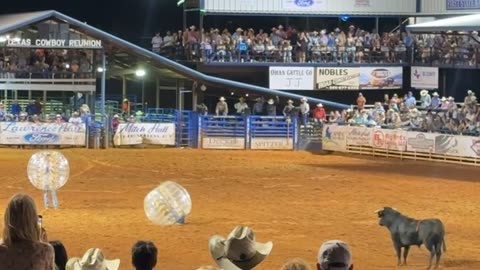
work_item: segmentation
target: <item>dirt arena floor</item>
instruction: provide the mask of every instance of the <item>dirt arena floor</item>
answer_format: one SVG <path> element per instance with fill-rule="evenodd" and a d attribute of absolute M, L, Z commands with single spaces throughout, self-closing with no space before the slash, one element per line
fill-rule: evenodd
<path fill-rule="evenodd" d="M 155 269 L 192 269 L 204 265 L 215 265 L 208 251 L 208 240 L 211 235 L 218 234 L 226 236 L 238 224 L 252 226 L 259 242 L 274 241 L 273 253 L 256 269 L 278 269 L 290 258 L 301 257 L 314 266 L 319 245 L 325 240 L 342 239 L 351 245 L 356 269 L 396 269 L 396 260 L 388 231 L 378 225 L 375 210 L 384 206 L 392 206 L 412 217 L 421 218 L 438 217 L 444 221 L 447 232 L 446 241 L 448 249 L 440 269 L 480 269 L 480 197 L 479 168 L 389 159 L 374 159 L 358 156 L 319 155 L 303 152 L 206 151 L 198 150 L 162 149 L 87 150 L 81 149 L 62 150 L 71 163 L 71 179 L 58 193 L 61 210 L 43 210 L 41 193 L 31 186 L 26 177 L 26 165 L 33 150 L 0 149 L 0 213 L 2 217 L 7 200 L 16 192 L 27 192 L 35 198 L 51 240 L 59 239 L 65 243 L 70 256 L 81 256 L 86 249 L 92 247 L 102 248 L 107 258 L 121 258 L 121 269 L 130 269 L 130 248 L 137 239 L 153 240 L 159 248 L 159 266 Z M 143 212 L 143 198 L 149 191 L 165 180 L 175 180 L 187 188 L 193 200 L 193 209 L 186 226 L 160 227 L 150 224 Z M 410 253 L 409 266 L 398 269 L 426 269 L 428 255 L 426 249 L 413 247 Z"/>

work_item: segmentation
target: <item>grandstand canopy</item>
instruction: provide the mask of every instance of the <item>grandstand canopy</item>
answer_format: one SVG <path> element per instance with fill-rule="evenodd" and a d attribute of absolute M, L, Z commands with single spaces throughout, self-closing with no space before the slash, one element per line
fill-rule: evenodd
<path fill-rule="evenodd" d="M 407 26 L 407 30 L 411 32 L 424 33 L 431 33 L 453 31 L 461 32 L 478 31 L 480 30 L 480 14 L 473 14 L 475 15 L 460 16 L 451 18 L 436 20 L 431 22 L 421 23 L 413 25 Z"/>
<path fill-rule="evenodd" d="M 30 33 L 37 33 L 39 30 L 39 24 L 47 21 L 51 24 L 67 24 L 69 36 L 73 32 L 85 40 L 101 40 L 101 47 L 99 51 L 104 51 L 107 58 L 108 63 L 106 75 L 110 77 L 135 74 L 135 70 L 140 66 L 150 73 L 155 73 L 162 81 L 184 79 L 190 80 L 231 91 L 232 90 L 241 90 L 264 95 L 275 95 L 298 100 L 304 96 L 270 89 L 206 75 L 197 71 L 180 64 L 101 30 L 90 25 L 86 22 L 82 22 L 59 12 L 51 10 L 45 11 L 6 15 L 0 16 L 0 46 L 5 46 L 5 38 L 23 40 L 24 36 Z M 347 105 L 314 98 L 309 98 L 309 102 L 320 102 L 330 107 L 345 108 L 349 107 Z M 37 48 L 52 48 L 50 47 L 38 46 Z M 54 48 L 63 48 L 58 46 Z"/>

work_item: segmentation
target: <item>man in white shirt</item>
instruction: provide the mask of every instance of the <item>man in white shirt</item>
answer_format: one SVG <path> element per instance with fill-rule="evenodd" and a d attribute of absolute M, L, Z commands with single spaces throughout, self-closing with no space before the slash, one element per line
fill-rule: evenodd
<path fill-rule="evenodd" d="M 168 57 L 172 57 L 173 55 L 175 43 L 175 41 L 170 31 L 167 31 L 166 35 L 163 39 L 163 50 L 166 54 Z"/>
<path fill-rule="evenodd" d="M 301 100 L 300 109 L 300 113 L 302 117 L 301 120 L 301 125 L 305 125 L 307 124 L 310 111 L 310 107 L 309 106 L 308 101 L 306 98 L 302 98 Z"/>
<path fill-rule="evenodd" d="M 153 37 L 151 42 L 152 46 L 152 51 L 156 53 L 160 53 L 160 50 L 162 46 L 163 42 L 163 41 L 162 37 L 161 37 L 159 32 L 158 31 L 154 37 Z"/>
<path fill-rule="evenodd" d="M 236 110 L 237 115 L 244 115 L 246 110 L 248 109 L 248 105 L 249 104 L 245 103 L 245 99 L 242 97 L 240 97 L 238 102 L 234 105 L 234 107 Z"/>
<path fill-rule="evenodd" d="M 82 120 L 80 116 L 79 118 L 79 114 L 78 112 L 74 112 L 70 118 L 68 122 L 74 124 L 81 124 L 82 122 Z"/>

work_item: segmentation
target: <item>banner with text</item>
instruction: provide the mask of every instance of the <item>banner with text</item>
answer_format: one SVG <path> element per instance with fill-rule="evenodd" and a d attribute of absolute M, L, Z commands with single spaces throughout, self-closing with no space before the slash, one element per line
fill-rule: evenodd
<path fill-rule="evenodd" d="M 414 88 L 436 89 L 438 88 L 439 80 L 439 68 L 437 67 L 411 67 L 411 87 Z"/>
<path fill-rule="evenodd" d="M 327 9 L 327 0 L 282 0 L 282 6 L 284 10 L 307 11 L 326 11 Z"/>
<path fill-rule="evenodd" d="M 449 10 L 465 10 L 480 9 L 480 1 L 478 0 L 446 0 L 446 9 Z"/>
<path fill-rule="evenodd" d="M 406 135 L 406 131 L 400 130 L 379 129 L 375 129 L 373 133 L 372 144 L 374 148 L 393 150 L 402 151 L 406 151 L 407 145 Z"/>
<path fill-rule="evenodd" d="M 269 67 L 269 89 L 288 90 L 314 90 L 314 67 L 296 67 L 292 66 L 290 67 Z"/>
<path fill-rule="evenodd" d="M 401 89 L 403 86 L 403 67 L 360 67 L 360 89 Z"/>
<path fill-rule="evenodd" d="M 273 138 L 252 138 L 251 141 L 251 149 L 262 150 L 293 150 L 294 148 L 293 142 L 293 138 L 277 138 L 271 137 Z"/>
<path fill-rule="evenodd" d="M 334 151 L 342 151 L 340 152 L 346 151 L 347 147 L 347 140 L 348 126 L 329 125 L 325 125 L 322 131 L 322 146 L 323 150 Z"/>
<path fill-rule="evenodd" d="M 245 149 L 245 138 L 243 137 L 205 137 L 203 138 L 202 139 L 202 148 L 207 149 Z"/>
<path fill-rule="evenodd" d="M 366 146 L 372 146 L 372 135 L 374 130 L 373 128 L 361 127 L 348 127 L 347 140 L 346 139 L 347 145 Z"/>
<path fill-rule="evenodd" d="M 85 124 L 78 124 L 64 123 L 60 124 L 50 123 L 13 122 L 12 122 L 0 122 L 0 144 L 9 145 L 73 145 L 82 146 L 86 144 L 86 128 Z"/>
<path fill-rule="evenodd" d="M 175 145 L 175 123 L 126 123 L 124 124 L 120 124 L 114 136 L 114 142 L 116 146 L 125 145 L 151 144 L 154 145 Z"/>
<path fill-rule="evenodd" d="M 411 132 L 407 132 L 407 151 L 413 152 L 430 153 L 434 153 L 435 145 L 435 137 L 433 133 Z"/>
<path fill-rule="evenodd" d="M 359 88 L 360 68 L 316 68 L 316 85 L 318 90 L 358 90 Z"/>

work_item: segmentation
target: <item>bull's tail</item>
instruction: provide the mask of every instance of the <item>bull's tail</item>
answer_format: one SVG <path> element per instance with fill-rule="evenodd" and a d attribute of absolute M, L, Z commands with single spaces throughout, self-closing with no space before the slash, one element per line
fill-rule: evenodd
<path fill-rule="evenodd" d="M 443 249 L 444 254 L 447 250 L 445 239 L 443 239 L 442 243 Z"/>

